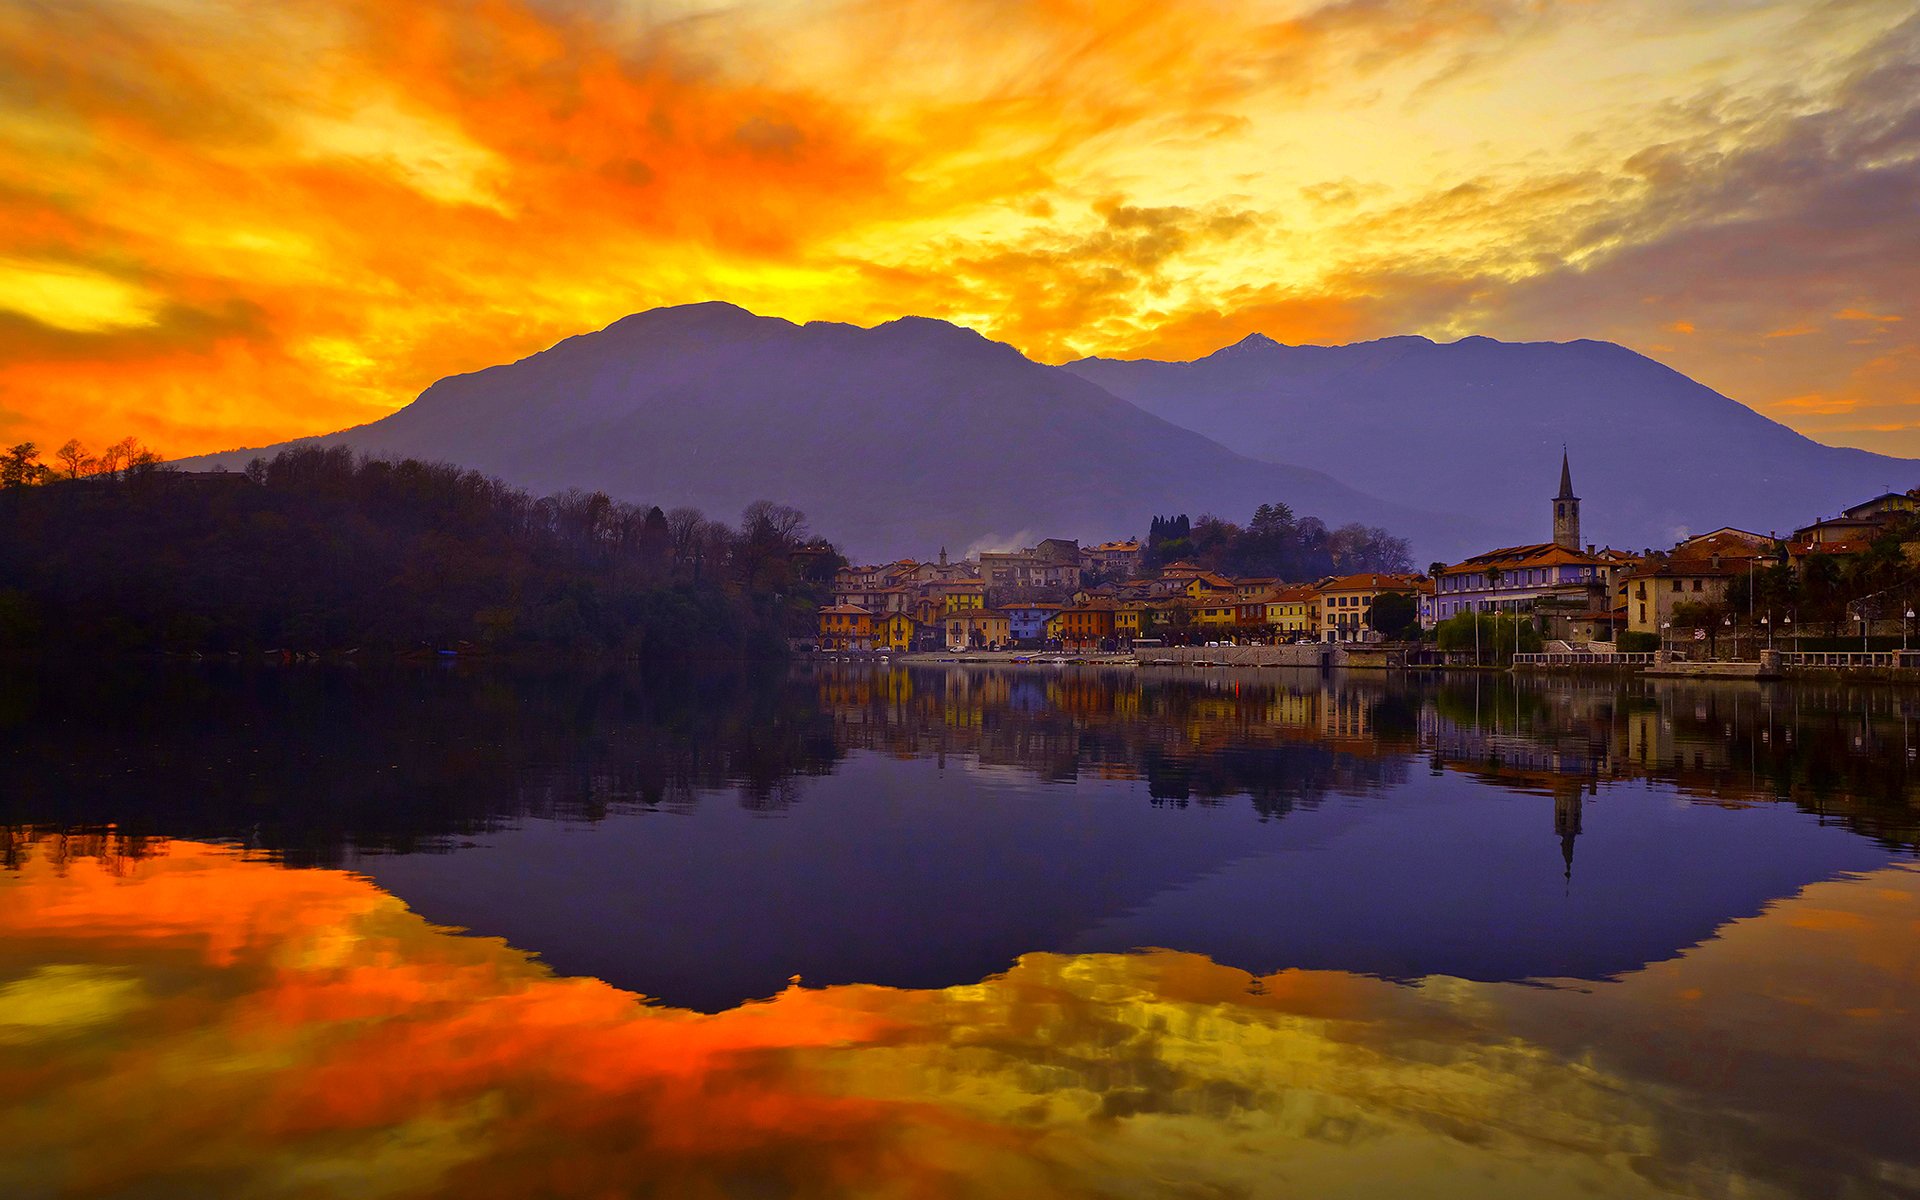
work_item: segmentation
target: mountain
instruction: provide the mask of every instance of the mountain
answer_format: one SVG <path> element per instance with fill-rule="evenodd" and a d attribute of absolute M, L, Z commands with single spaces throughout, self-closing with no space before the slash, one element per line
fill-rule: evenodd
<path fill-rule="evenodd" d="M 1085 358 L 1065 368 L 1122 398 L 1256 457 L 1310 463 L 1361 489 L 1392 501 L 1438 511 L 1467 510 L 1520 533 L 1516 541 L 1544 541 L 1552 535 L 1548 500 L 1558 488 L 1561 445 L 1567 446 L 1582 507 L 1585 540 L 1627 548 L 1664 547 L 1683 536 L 1727 525 L 1782 533 L 1872 495 L 1920 484 L 1920 462 L 1821 445 L 1642 355 L 1606 342 L 1506 343 L 1478 336 L 1443 345 L 1412 335 L 1344 346 L 1287 346 L 1257 334 L 1192 363 Z"/>
<path fill-rule="evenodd" d="M 1216 512 L 1244 522 L 1259 503 L 1281 500 L 1332 525 L 1353 521 L 1382 525 L 1413 540 L 1417 555 L 1453 554 L 1476 546 L 1487 527 L 1433 514 L 1429 505 L 1387 505 L 1315 470 L 1244 458 L 1199 434 L 1142 411 L 1074 373 L 1030 361 L 1010 347 L 941 321 L 908 317 L 871 328 L 764 318 L 727 304 L 709 303 L 645 311 L 516 362 L 442 380 L 390 417 L 314 440 L 379 454 L 442 460 L 476 468 L 540 493 L 580 486 L 638 502 L 696 506 L 730 520 L 749 502 L 763 497 L 802 508 L 815 528 L 862 559 L 1027 544 L 1043 536 L 1103 538 L 1144 533 L 1153 513 Z M 238 468 L 258 450 L 209 456 L 186 466 Z"/>

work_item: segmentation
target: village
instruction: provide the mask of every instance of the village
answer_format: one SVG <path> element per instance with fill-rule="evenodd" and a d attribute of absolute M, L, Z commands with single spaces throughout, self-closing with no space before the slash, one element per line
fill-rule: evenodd
<path fill-rule="evenodd" d="M 1563 453 L 1559 488 L 1550 501 L 1551 541 L 1499 548 L 1415 572 L 1358 572 L 1305 580 L 1226 576 L 1186 559 L 1150 567 L 1148 548 L 1135 538 L 1083 546 L 1075 539 L 1049 538 L 1015 551 L 988 551 L 952 562 L 943 548 L 933 560 L 844 567 L 835 577 L 833 604 L 819 609 L 816 650 L 836 653 L 1133 654 L 1160 647 L 1427 645 L 1423 660 L 1440 665 L 1723 659 L 1815 646 L 1823 653 L 1889 654 L 1906 650 L 1914 615 L 1911 596 L 1920 495 L 1888 491 L 1781 536 L 1725 526 L 1685 538 L 1669 548 L 1632 551 L 1582 542 L 1581 502 Z"/>

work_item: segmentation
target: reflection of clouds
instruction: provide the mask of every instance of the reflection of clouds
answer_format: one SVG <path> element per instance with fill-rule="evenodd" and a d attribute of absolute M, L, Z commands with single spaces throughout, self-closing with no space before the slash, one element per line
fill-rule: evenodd
<path fill-rule="evenodd" d="M 91 858 L 57 865 L 34 850 L 0 888 L 0 1086 L 17 1102 L 0 1111 L 0 1186 L 17 1194 L 187 1188 L 200 1195 L 754 1194 L 915 1196 L 1148 1194 L 1636 1195 L 1656 1193 L 1826 1196 L 1916 1178 L 1911 1144 L 1888 1135 L 1911 1125 L 1916 1068 L 1900 1049 L 1919 1035 L 1920 871 L 1898 868 L 1810 889 L 1677 958 L 1596 988 L 1560 990 L 1432 979 L 1411 987 L 1334 972 L 1289 971 L 1259 979 L 1188 954 L 1033 956 L 979 984 L 922 992 L 856 986 L 785 993 L 709 1017 L 652 1006 L 594 980 L 558 978 L 505 944 L 432 927 L 363 879 L 334 871 L 289 871 L 212 848 L 181 844 L 116 876 Z"/>

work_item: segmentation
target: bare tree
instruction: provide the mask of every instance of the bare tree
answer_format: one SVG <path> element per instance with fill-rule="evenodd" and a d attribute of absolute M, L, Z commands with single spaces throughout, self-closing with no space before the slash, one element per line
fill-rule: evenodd
<path fill-rule="evenodd" d="M 669 537 L 673 568 L 677 571 L 685 569 L 693 560 L 701 529 L 706 523 L 703 513 L 697 508 L 683 506 L 674 508 L 665 514 Z"/>
<path fill-rule="evenodd" d="M 55 456 L 65 468 L 68 478 L 76 480 L 93 469 L 95 461 L 77 438 L 71 438 L 56 451 Z"/>

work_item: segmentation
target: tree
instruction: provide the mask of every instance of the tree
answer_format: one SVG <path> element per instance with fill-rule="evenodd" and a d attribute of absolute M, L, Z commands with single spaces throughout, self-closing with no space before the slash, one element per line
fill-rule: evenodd
<path fill-rule="evenodd" d="M 1513 654 L 1538 652 L 1542 644 L 1541 636 L 1531 621 L 1517 622 L 1510 618 L 1490 613 L 1471 612 L 1458 614 L 1436 626 L 1436 645 L 1443 651 L 1489 650 L 1494 663 L 1510 662 Z"/>
<path fill-rule="evenodd" d="M 697 508 L 682 506 L 668 511 L 665 515 L 669 535 L 673 568 L 677 573 L 687 570 L 692 566 L 698 546 L 702 527 L 707 523 L 702 512 Z"/>
<path fill-rule="evenodd" d="M 1406 637 L 1410 629 L 1418 625 L 1418 599 L 1413 595 L 1402 592 L 1388 592 L 1377 595 L 1367 613 L 1368 625 L 1388 638 L 1399 640 Z"/>
<path fill-rule="evenodd" d="M 77 438 L 71 438 L 56 451 L 56 457 L 66 470 L 69 479 L 77 479 L 90 472 L 96 462 Z"/>
<path fill-rule="evenodd" d="M 1710 657 L 1717 654 L 1717 636 L 1728 611 L 1722 603 L 1707 601 L 1684 601 L 1673 605 L 1671 611 L 1671 623 L 1675 630 L 1687 629 L 1705 632 Z"/>
<path fill-rule="evenodd" d="M 16 444 L 5 451 L 4 456 L 0 456 L 0 486 L 9 489 L 21 488 L 42 482 L 49 472 L 45 466 L 39 463 L 39 451 L 36 443 L 30 441 Z"/>

